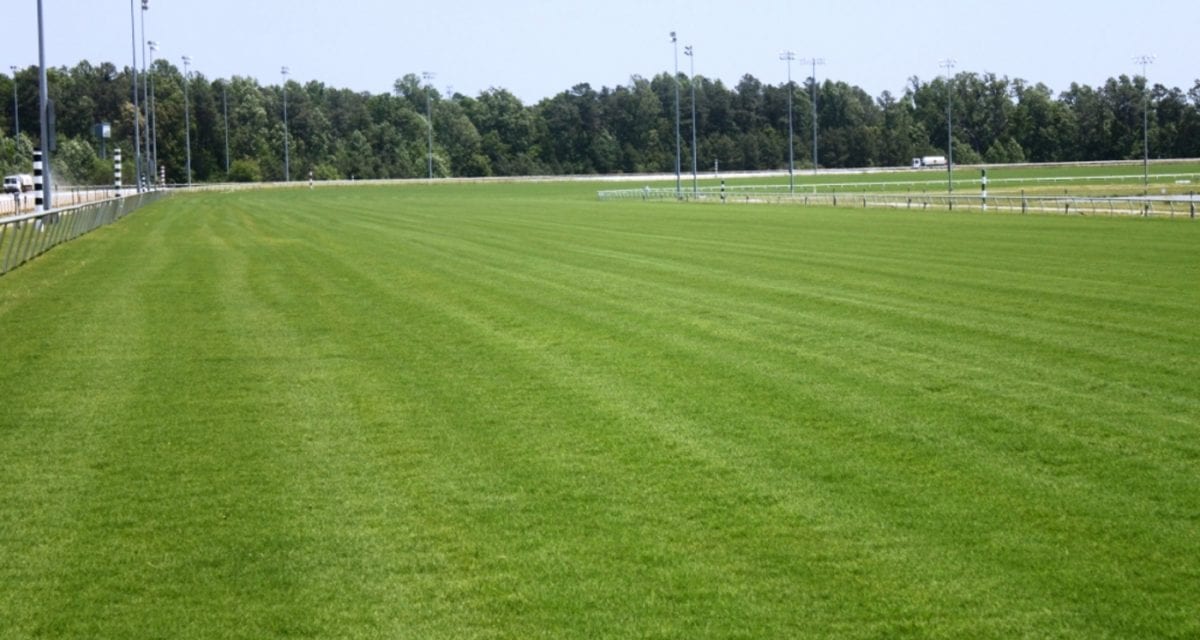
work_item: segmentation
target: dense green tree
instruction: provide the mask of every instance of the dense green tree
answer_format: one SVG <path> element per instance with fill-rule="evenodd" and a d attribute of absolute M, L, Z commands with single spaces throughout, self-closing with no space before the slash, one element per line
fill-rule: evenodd
<path fill-rule="evenodd" d="M 955 161 L 1000 163 L 1141 158 L 1143 113 L 1147 116 L 1152 157 L 1200 157 L 1200 80 L 1186 90 L 1146 84 L 1143 78 L 1120 76 L 1096 87 L 1074 84 L 1057 97 L 1048 87 L 990 73 L 964 72 L 927 81 L 911 77 L 902 95 L 870 96 L 859 87 L 833 80 L 770 84 L 746 74 L 732 88 L 717 80 L 664 73 L 597 90 L 585 82 L 528 106 L 504 88 L 490 88 L 476 95 L 444 95 L 414 72 L 396 79 L 392 92 L 377 95 L 330 87 L 320 82 L 287 82 L 287 136 L 293 180 L 305 179 L 309 171 L 322 178 L 413 178 L 427 175 L 428 134 L 432 123 L 434 173 L 443 176 L 674 172 L 676 157 L 676 98 L 679 94 L 681 172 L 690 173 L 694 126 L 699 169 L 709 171 L 718 161 L 724 170 L 785 169 L 788 162 L 788 98 L 790 94 L 796 167 L 811 165 L 812 100 L 815 93 L 822 167 L 903 166 L 914 156 L 944 153 L 947 145 L 946 103 L 952 104 Z M 186 79 L 194 181 L 282 179 L 284 175 L 283 85 L 264 85 L 245 77 L 211 80 L 196 72 Z M 106 181 L 111 161 L 101 160 L 92 125 L 111 122 L 113 137 L 107 148 L 121 147 L 132 166 L 134 113 L 131 69 L 83 61 L 73 67 L 49 69 L 50 95 L 57 106 L 58 145 L 54 165 L 59 181 Z M 184 79 L 180 69 L 161 58 L 151 66 L 158 162 L 172 183 L 186 180 Z M 29 170 L 30 149 L 40 137 L 36 67 L 28 67 L 12 77 L 0 75 L 0 91 L 10 97 L 15 80 L 22 136 L 13 139 L 11 99 L 0 112 L 0 167 L 7 173 Z M 226 103 L 231 173 L 225 173 Z"/>

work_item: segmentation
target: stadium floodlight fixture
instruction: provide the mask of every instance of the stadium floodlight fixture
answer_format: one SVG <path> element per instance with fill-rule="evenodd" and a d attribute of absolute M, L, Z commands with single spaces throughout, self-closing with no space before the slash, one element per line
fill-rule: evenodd
<path fill-rule="evenodd" d="M 692 151 L 693 195 L 694 198 L 698 197 L 698 172 L 697 149 L 697 128 L 696 105 L 696 93 L 694 63 L 694 49 L 690 44 L 685 47 L 685 55 L 689 58 L 690 68 L 690 85 L 691 91 Z"/>
<path fill-rule="evenodd" d="M 1143 54 L 1133 58 L 1134 63 L 1142 66 L 1142 77 L 1146 85 L 1143 106 L 1143 145 L 1144 195 L 1148 195 L 1148 119 L 1150 87 L 1147 72 L 1147 67 L 1155 62 L 1157 56 Z"/>
<path fill-rule="evenodd" d="M 427 156 L 428 176 L 429 181 L 433 179 L 433 156 L 432 149 L 433 133 L 432 122 L 431 99 L 432 82 L 436 76 L 435 72 L 426 71 L 422 71 L 422 77 L 426 82 L 425 88 L 427 108 L 427 130 L 428 134 L 427 138 L 428 142 Z"/>
<path fill-rule="evenodd" d="M 677 35 L 675 31 L 671 31 L 670 36 L 674 51 L 674 73 L 675 119 L 676 155 L 675 163 L 676 185 L 676 199 L 682 198 L 681 183 L 681 147 L 680 124 L 680 105 L 678 73 L 678 54 Z"/>
<path fill-rule="evenodd" d="M 186 153 L 186 179 L 188 187 L 192 186 L 192 172 L 191 157 L 190 134 L 190 102 L 188 88 L 190 77 L 189 67 L 191 63 L 191 58 L 185 54 L 182 58 L 184 65 L 184 75 L 183 79 L 185 103 L 185 131 Z"/>
<path fill-rule="evenodd" d="M 285 182 L 290 182 L 290 159 L 289 136 L 288 114 L 287 103 L 287 78 L 290 73 L 289 66 L 281 66 L 283 107 L 284 125 L 284 148 L 285 154 L 284 158 L 285 178 Z"/>
<path fill-rule="evenodd" d="M 802 60 L 801 63 L 812 65 L 812 81 L 811 92 L 812 114 L 813 142 L 812 154 L 813 158 L 813 171 L 814 175 L 818 173 L 818 119 L 817 96 L 817 87 L 816 66 L 826 64 L 825 59 L 817 57 Z"/>
<path fill-rule="evenodd" d="M 796 60 L 795 52 L 789 50 L 785 50 L 779 54 L 779 59 L 786 62 L 787 66 L 788 128 L 789 164 L 789 192 L 794 192 L 794 156 L 793 133 L 793 117 L 791 67 L 791 63 Z"/>
<path fill-rule="evenodd" d="M 957 60 L 953 58 L 946 58 L 938 62 L 940 67 L 946 69 L 947 81 L 947 130 L 948 134 L 947 147 L 948 192 L 953 194 L 953 181 L 952 177 L 953 163 L 952 128 L 953 75 L 953 70 L 957 64 Z"/>

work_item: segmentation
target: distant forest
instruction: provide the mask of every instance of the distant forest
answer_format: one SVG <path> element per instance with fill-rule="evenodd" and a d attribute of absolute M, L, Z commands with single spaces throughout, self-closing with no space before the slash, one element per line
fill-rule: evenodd
<path fill-rule="evenodd" d="M 584 83 L 528 106 L 505 89 L 493 88 L 474 96 L 443 94 L 413 73 L 396 80 L 393 93 L 378 94 L 333 88 L 319 82 L 286 83 L 291 179 L 305 179 L 311 170 L 318 179 L 414 178 L 427 175 L 427 112 L 433 112 L 433 171 L 436 176 L 488 176 L 673 172 L 675 167 L 675 81 L 679 86 L 684 173 L 691 173 L 692 79 L 663 73 L 649 79 L 635 76 L 625 85 L 596 89 Z M 1058 95 L 1045 85 L 993 74 L 962 72 L 951 80 L 911 78 L 902 94 L 871 95 L 845 82 L 826 80 L 814 87 L 811 80 L 792 83 L 796 167 L 811 167 L 812 95 L 817 97 L 820 167 L 906 166 L 913 157 L 946 153 L 948 99 L 952 100 L 954 158 L 962 164 L 1126 159 L 1142 157 L 1143 117 L 1147 104 L 1151 158 L 1200 157 L 1200 79 L 1188 91 L 1157 85 L 1147 87 L 1144 78 L 1121 76 L 1096 87 L 1074 84 Z M 193 72 L 188 80 L 194 181 L 282 180 L 284 176 L 284 88 L 243 77 L 212 80 Z M 125 175 L 133 180 L 133 110 L 130 69 L 81 61 L 76 67 L 48 69 L 50 96 L 56 104 L 57 150 L 54 155 L 55 180 L 66 185 L 111 183 L 111 162 L 101 160 L 101 143 L 92 133 L 95 123 L 112 123 L 106 152 L 119 145 L 127 159 Z M 764 170 L 788 167 L 788 85 L 769 85 L 747 74 L 733 87 L 700 76 L 695 77 L 695 125 L 700 170 Z M 184 74 L 167 60 L 155 60 L 152 69 L 158 157 L 169 182 L 185 182 Z M 13 137 L 13 77 L 0 75 L 0 140 L 0 170 L 28 172 L 30 153 L 38 138 L 37 67 L 16 72 L 20 135 Z M 228 111 L 228 172 L 226 166 L 225 105 Z"/>

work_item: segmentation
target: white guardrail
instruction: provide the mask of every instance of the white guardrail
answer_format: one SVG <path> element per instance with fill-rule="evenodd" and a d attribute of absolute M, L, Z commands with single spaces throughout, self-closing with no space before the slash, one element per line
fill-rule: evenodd
<path fill-rule="evenodd" d="M 167 196 L 171 191 L 159 190 L 119 197 L 113 197 L 39 213 L 27 213 L 0 218 L 0 275 L 5 274 L 56 246 L 120 219 L 145 205 Z"/>
<path fill-rule="evenodd" d="M 599 191 L 599 200 L 678 200 L 722 204 L 763 204 L 768 203 L 836 207 L 880 208 L 916 210 L 945 210 L 1028 213 L 1053 213 L 1071 215 L 1117 215 L 1151 217 L 1183 217 L 1195 219 L 1200 195 L 1159 196 L 1095 197 L 1041 195 L 991 195 L 984 197 L 979 194 L 961 195 L 893 192 L 887 193 L 788 192 L 785 185 L 782 190 L 770 185 L 762 188 L 746 187 L 729 188 L 705 187 L 696 190 L 684 189 L 679 192 L 672 188 L 651 188 Z"/>

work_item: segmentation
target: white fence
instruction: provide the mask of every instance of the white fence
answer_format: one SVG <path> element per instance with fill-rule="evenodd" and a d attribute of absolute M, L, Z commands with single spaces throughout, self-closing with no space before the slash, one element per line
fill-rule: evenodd
<path fill-rule="evenodd" d="M 599 200 L 682 200 L 706 203 L 747 204 L 778 203 L 833 207 L 882 208 L 915 210 L 946 210 L 1025 213 L 1053 213 L 1071 215 L 1113 215 L 1155 217 L 1186 217 L 1195 219 L 1200 199 L 1196 194 L 1180 196 L 1085 197 L 1042 195 L 992 195 L 985 198 L 978 193 L 967 195 L 894 193 L 810 193 L 788 192 L 786 185 L 782 187 L 704 187 L 694 191 L 690 188 L 677 192 L 674 188 L 611 190 L 598 192 Z"/>
<path fill-rule="evenodd" d="M 112 186 L 72 186 L 70 187 L 57 187 L 52 191 L 53 203 L 53 208 L 62 208 L 115 198 L 117 194 Z M 30 191 L 22 193 L 8 193 L 0 194 L 0 217 L 29 213 L 35 210 L 35 193 Z M 130 194 L 136 189 L 131 185 L 123 189 L 123 193 Z"/>
<path fill-rule="evenodd" d="M 88 232 L 116 221 L 143 206 L 168 195 L 169 191 L 155 191 L 119 198 L 111 198 L 86 204 L 54 210 L 44 213 L 31 213 L 0 218 L 0 276 L 7 273 L 58 245 L 76 238 Z"/>

